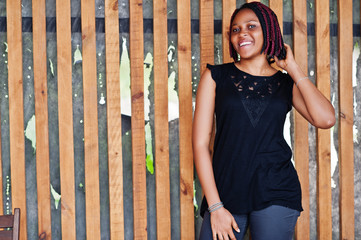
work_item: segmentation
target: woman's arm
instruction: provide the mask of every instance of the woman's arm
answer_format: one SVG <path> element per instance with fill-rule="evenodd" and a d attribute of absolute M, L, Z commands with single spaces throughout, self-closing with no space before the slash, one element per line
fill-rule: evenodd
<path fill-rule="evenodd" d="M 215 92 L 216 84 L 212 78 L 210 70 L 208 68 L 203 74 L 199 83 L 197 92 L 196 105 L 193 123 L 193 134 L 192 139 L 194 160 L 197 172 L 201 185 L 209 206 L 220 202 L 221 201 L 217 190 L 213 172 L 211 156 L 209 147 L 212 131 L 213 120 L 215 107 Z M 232 225 L 237 232 L 238 228 L 233 216 L 223 207 L 211 213 L 211 225 L 214 239 L 217 239 L 217 235 L 221 240 L 221 236 L 228 240 L 228 234 L 233 239 L 235 239 L 232 229 Z"/>
<path fill-rule="evenodd" d="M 217 191 L 213 173 L 212 162 L 209 147 L 212 131 L 215 102 L 215 87 L 216 85 L 212 78 L 209 70 L 207 69 L 202 76 L 197 90 L 196 105 L 193 123 L 193 135 L 192 139 L 194 160 L 199 179 L 204 193 L 207 199 L 208 204 L 212 205 L 221 201 Z"/>
<path fill-rule="evenodd" d="M 330 102 L 316 87 L 307 77 L 295 61 L 291 49 L 286 43 L 285 46 L 287 53 L 285 60 L 278 60 L 276 56 L 275 58 L 277 65 L 287 71 L 294 81 L 293 94 L 293 105 L 298 112 L 314 126 L 320 128 L 324 128 L 324 129 L 332 127 L 335 123 L 335 110 Z"/>

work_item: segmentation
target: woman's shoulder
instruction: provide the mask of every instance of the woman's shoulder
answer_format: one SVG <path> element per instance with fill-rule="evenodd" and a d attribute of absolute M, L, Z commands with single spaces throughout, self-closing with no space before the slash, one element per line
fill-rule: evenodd
<path fill-rule="evenodd" d="M 209 64 L 208 62 L 207 67 L 208 69 L 213 70 L 213 69 L 216 70 L 220 70 L 227 69 L 231 68 L 234 64 L 233 62 L 231 63 L 215 64 Z"/>
<path fill-rule="evenodd" d="M 207 64 L 207 69 L 209 69 L 211 73 L 211 75 L 213 79 L 216 83 L 219 83 L 228 73 L 229 75 L 231 68 L 232 70 L 233 63 L 225 63 L 223 64 L 219 64 L 215 65 Z"/>

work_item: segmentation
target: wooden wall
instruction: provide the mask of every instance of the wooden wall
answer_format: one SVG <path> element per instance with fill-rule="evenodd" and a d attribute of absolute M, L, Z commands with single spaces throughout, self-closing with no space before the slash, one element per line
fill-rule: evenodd
<path fill-rule="evenodd" d="M 61 232 L 63 239 L 76 239 L 76 228 L 86 228 L 87 239 L 101 239 L 100 217 L 98 111 L 95 14 L 95 0 L 81 0 L 82 63 L 84 118 L 84 150 L 86 225 L 82 226 L 76 225 L 73 124 L 71 25 L 71 0 L 56 0 L 58 105 L 59 157 L 61 189 Z M 123 151 L 132 151 L 133 213 L 134 239 L 148 239 L 146 173 L 145 158 L 144 79 L 143 65 L 144 57 L 143 1 L 139 0 L 129 1 L 129 40 L 131 88 L 131 123 L 132 149 L 123 149 L 122 145 L 119 70 L 120 56 L 118 0 L 104 0 L 105 25 L 108 165 L 109 185 L 109 224 L 111 239 L 124 239 L 125 234 L 124 223 L 123 172 Z M 167 0 L 153 0 L 154 88 L 154 121 L 156 205 L 156 219 L 157 239 L 171 239 L 170 162 L 168 116 L 168 77 Z M 353 110 L 352 63 L 353 36 L 352 21 L 352 0 L 338 0 L 338 37 L 339 41 L 338 70 L 339 101 L 338 124 L 340 199 L 340 239 L 355 239 L 354 202 Z M 177 45 L 179 100 L 179 188 L 180 233 L 181 239 L 194 239 L 196 235 L 193 200 L 194 172 L 192 158 L 191 133 L 193 96 L 192 87 L 191 0 L 177 1 Z M 25 168 L 23 74 L 17 66 L 22 60 L 23 52 L 22 41 L 21 0 L 6 0 L 8 59 L 9 112 L 12 208 L 21 207 L 21 239 L 27 239 L 27 224 Z M 45 0 L 32 0 L 33 28 L 34 93 L 36 124 L 36 151 L 38 235 L 51 240 L 52 229 L 49 163 L 49 131 L 53 130 L 48 127 L 48 109 Z M 330 161 L 330 130 L 317 130 L 317 234 L 319 239 L 332 239 L 332 217 Z M 308 123 L 298 114 L 294 112 L 294 157 L 302 188 L 304 210 L 296 226 L 296 239 L 310 239 L 309 148 Z M 329 0 L 315 0 L 315 33 L 316 85 L 326 96 L 330 98 L 330 43 Z M 214 63 L 214 8 L 211 0 L 199 0 L 199 15 L 200 69 L 204 70 L 206 63 Z M 307 1 L 293 0 L 293 49 L 295 57 L 304 72 L 308 72 L 307 51 L 308 47 L 307 20 Z M 222 22 L 223 56 L 224 62 L 229 62 L 227 35 L 229 18 L 236 5 L 236 0 L 222 0 L 223 10 Z M 277 14 L 282 26 L 283 12 L 283 0 L 269 0 L 269 4 Z M 0 200 L 4 201 L 4 196 L 0 195 Z"/>

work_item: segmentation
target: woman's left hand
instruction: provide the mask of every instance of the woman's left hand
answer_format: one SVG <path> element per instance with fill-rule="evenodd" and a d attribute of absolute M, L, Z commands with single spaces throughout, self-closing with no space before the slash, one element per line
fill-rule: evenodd
<path fill-rule="evenodd" d="M 275 55 L 274 58 L 276 63 L 278 67 L 279 67 L 287 71 L 288 73 L 288 69 L 290 65 L 295 64 L 295 60 L 290 46 L 288 44 L 284 44 L 284 45 L 286 52 L 286 58 L 281 60 L 279 60 Z"/>

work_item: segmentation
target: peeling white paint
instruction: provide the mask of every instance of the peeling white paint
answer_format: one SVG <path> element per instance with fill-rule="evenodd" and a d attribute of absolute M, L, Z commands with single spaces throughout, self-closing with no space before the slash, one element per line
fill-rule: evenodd
<path fill-rule="evenodd" d="M 357 71 L 357 60 L 360 56 L 361 52 L 359 43 L 357 41 L 354 46 L 353 52 L 352 73 L 352 79 L 353 87 L 356 87 L 357 85 L 357 75 L 356 77 Z M 353 128 L 353 142 L 358 144 L 357 135 L 358 137 L 358 129 L 356 125 L 354 123 Z M 353 96 L 354 100 L 353 106 L 354 108 L 354 116 L 358 116 L 357 110 L 357 106 L 356 91 Z"/>
<path fill-rule="evenodd" d="M 52 185 L 51 183 L 50 185 L 51 189 L 51 193 L 54 199 L 54 204 L 56 209 L 58 209 L 59 202 L 61 198 L 61 195 L 55 191 L 55 190 Z"/>
<path fill-rule="evenodd" d="M 121 114 L 129 116 L 131 116 L 131 103 L 130 82 L 130 63 L 129 56 L 126 44 L 127 39 L 123 37 L 122 48 L 122 53 L 120 61 L 120 83 L 121 103 Z"/>
<path fill-rule="evenodd" d="M 331 186 L 332 188 L 336 188 L 336 184 L 333 178 L 333 174 L 334 175 L 339 159 L 338 161 L 338 154 L 335 147 L 334 138 L 334 127 L 332 127 L 331 130 Z"/>
<path fill-rule="evenodd" d="M 149 91 L 149 87 L 151 84 L 151 79 L 150 79 L 153 68 L 153 57 L 151 53 L 147 53 L 144 62 L 144 108 L 145 120 L 149 120 L 150 106 Z"/>
<path fill-rule="evenodd" d="M 105 98 L 103 93 L 101 93 L 101 98 L 100 96 L 99 104 L 104 105 L 105 103 Z"/>
<path fill-rule="evenodd" d="M 82 56 L 81 52 L 79 48 L 79 46 L 78 44 L 74 53 L 74 61 L 73 65 L 77 64 L 78 63 L 82 62 Z"/>
<path fill-rule="evenodd" d="M 176 77 L 176 73 L 173 71 L 172 71 L 169 76 L 168 81 L 168 121 L 169 121 L 180 118 L 179 117 L 179 100 L 177 92 L 175 89 L 175 85 L 176 83 L 175 79 Z"/>
<path fill-rule="evenodd" d="M 145 126 L 145 134 L 146 152 L 146 167 L 147 169 L 150 174 L 154 174 L 154 159 L 152 145 L 152 140 L 151 127 L 149 121 Z"/>
<path fill-rule="evenodd" d="M 174 45 L 171 44 L 168 49 L 168 62 L 172 62 L 170 61 L 174 60 L 174 54 L 176 49 Z"/>
<path fill-rule="evenodd" d="M 178 94 L 176 90 L 176 73 L 175 71 L 171 71 L 168 78 L 168 121 L 171 121 L 179 118 L 179 99 Z M 174 62 L 175 58 L 176 47 L 175 47 L 173 42 L 171 43 L 168 49 L 168 61 L 170 62 Z"/>
<path fill-rule="evenodd" d="M 358 134 L 358 130 L 356 125 L 353 125 L 353 142 L 359 144 L 358 140 L 357 139 Z"/>
<path fill-rule="evenodd" d="M 357 85 L 357 79 L 356 75 L 357 71 L 357 60 L 360 55 L 361 51 L 360 52 L 360 47 L 358 43 L 357 41 L 354 46 L 353 53 L 352 59 L 353 57 L 352 64 L 352 79 L 353 87 L 356 87 Z"/>
<path fill-rule="evenodd" d="M 354 122 L 353 129 L 353 142 L 358 144 L 357 135 L 358 137 L 358 129 L 356 125 L 355 124 Z M 354 101 L 353 105 L 354 109 L 354 116 L 358 116 L 357 109 L 357 107 L 358 103 L 357 105 L 356 93 L 354 93 L 353 98 L 354 96 Z"/>
<path fill-rule="evenodd" d="M 29 120 L 27 124 L 27 126 L 25 132 L 25 137 L 31 141 L 32 142 L 32 146 L 34 150 L 34 154 L 36 151 L 36 134 L 35 115 L 33 115 Z"/>
<path fill-rule="evenodd" d="M 196 197 L 196 193 L 195 180 L 193 180 L 193 204 L 195 208 L 196 212 L 197 211 L 199 207 L 197 201 Z"/>
<path fill-rule="evenodd" d="M 52 60 L 49 58 L 49 63 L 52 76 L 54 76 L 54 68 Z"/>

